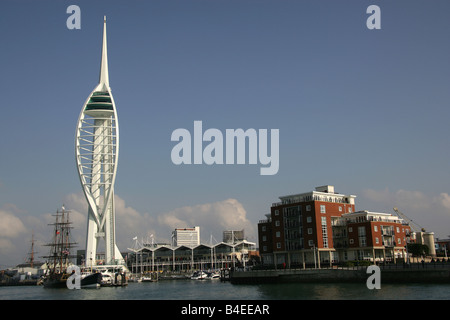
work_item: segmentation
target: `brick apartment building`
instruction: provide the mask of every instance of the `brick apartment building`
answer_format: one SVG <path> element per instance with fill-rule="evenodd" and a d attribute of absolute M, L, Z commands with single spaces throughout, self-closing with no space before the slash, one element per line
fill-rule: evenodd
<path fill-rule="evenodd" d="M 355 211 L 355 196 L 336 193 L 333 186 L 326 185 L 309 192 L 280 197 L 281 202 L 272 204 L 271 211 L 266 218 L 258 223 L 258 238 L 260 254 L 264 264 L 271 264 L 291 266 L 319 265 L 354 260 L 388 261 L 406 257 L 406 242 L 409 238 L 410 228 L 398 217 L 390 214 L 365 211 Z"/>

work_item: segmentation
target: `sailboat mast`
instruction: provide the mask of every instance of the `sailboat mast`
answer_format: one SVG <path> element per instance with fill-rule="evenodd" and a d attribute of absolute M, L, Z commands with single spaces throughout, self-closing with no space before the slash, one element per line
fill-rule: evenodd
<path fill-rule="evenodd" d="M 50 255 L 45 257 L 49 259 L 53 266 L 49 265 L 49 270 L 51 267 L 53 273 L 64 273 L 69 265 L 70 263 L 70 259 L 74 257 L 70 254 L 70 250 L 76 243 L 71 241 L 71 235 L 70 231 L 71 227 L 70 216 L 70 211 L 66 211 L 63 205 L 62 210 L 58 209 L 55 215 L 55 222 L 50 225 L 54 226 L 52 242 L 47 245 L 51 247 L 50 251 Z"/>
<path fill-rule="evenodd" d="M 68 213 L 66 214 L 63 206 L 63 217 L 65 214 L 65 218 L 66 220 L 64 224 L 64 235 L 63 233 L 64 240 L 64 248 L 62 248 L 62 252 L 64 256 L 65 262 L 65 268 L 67 268 L 69 263 L 69 219 L 69 215 Z"/>
<path fill-rule="evenodd" d="M 30 267 L 33 268 L 34 264 L 34 231 L 32 234 L 31 248 L 30 263 Z"/>
<path fill-rule="evenodd" d="M 59 250 L 57 251 L 59 255 L 60 259 L 60 265 L 59 263 L 60 273 L 64 272 L 63 271 L 63 259 L 62 250 L 64 238 L 63 233 L 63 227 L 64 215 L 65 214 L 61 213 L 61 217 L 60 222 L 58 225 L 59 227 L 57 233 L 59 236 Z"/>

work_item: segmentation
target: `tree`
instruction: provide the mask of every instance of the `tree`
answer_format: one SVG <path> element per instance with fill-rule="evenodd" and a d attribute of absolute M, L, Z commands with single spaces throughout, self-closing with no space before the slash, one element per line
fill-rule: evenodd
<path fill-rule="evenodd" d="M 414 256 L 421 256 L 428 255 L 429 251 L 429 249 L 427 245 L 415 243 L 409 243 L 408 246 L 408 252 L 412 254 Z"/>

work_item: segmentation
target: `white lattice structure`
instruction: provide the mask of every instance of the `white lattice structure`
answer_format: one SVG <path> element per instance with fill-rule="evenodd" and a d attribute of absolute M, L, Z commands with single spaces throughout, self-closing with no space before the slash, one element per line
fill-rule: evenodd
<path fill-rule="evenodd" d="M 88 215 L 86 249 L 86 256 L 85 261 L 87 266 L 96 265 L 96 254 L 100 239 L 105 241 L 105 264 L 123 264 L 123 259 L 115 241 L 115 222 L 114 189 L 118 161 L 119 141 L 119 135 L 118 122 L 115 104 L 109 85 L 106 33 L 106 17 L 104 23 L 100 76 L 99 83 L 92 92 L 84 104 L 79 117 L 76 133 L 76 161 L 81 184 L 88 203 Z"/>

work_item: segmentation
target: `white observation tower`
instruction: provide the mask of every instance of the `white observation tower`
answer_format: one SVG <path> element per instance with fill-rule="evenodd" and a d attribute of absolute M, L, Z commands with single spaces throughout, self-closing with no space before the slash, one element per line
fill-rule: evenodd
<path fill-rule="evenodd" d="M 88 203 L 88 212 L 85 266 L 95 266 L 97 249 L 100 241 L 104 241 L 105 259 L 104 264 L 113 265 L 124 264 L 123 258 L 116 244 L 115 237 L 115 220 L 114 187 L 118 162 L 119 140 L 118 120 L 114 101 L 109 84 L 106 33 L 106 17 L 104 18 L 101 63 L 99 83 L 88 97 L 82 108 L 77 125 L 76 136 L 76 163 L 81 184 Z"/>

